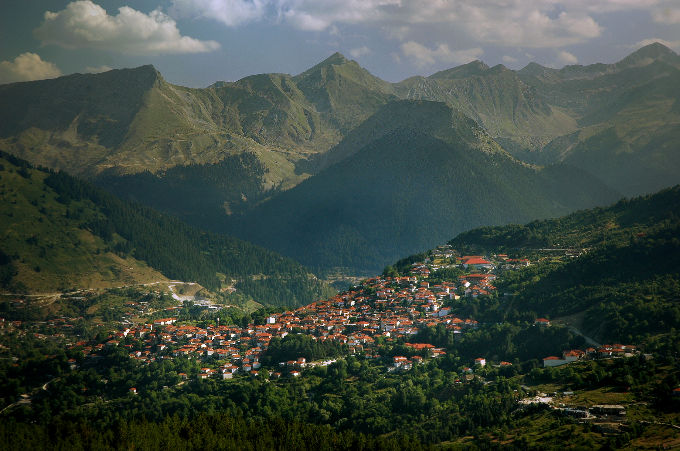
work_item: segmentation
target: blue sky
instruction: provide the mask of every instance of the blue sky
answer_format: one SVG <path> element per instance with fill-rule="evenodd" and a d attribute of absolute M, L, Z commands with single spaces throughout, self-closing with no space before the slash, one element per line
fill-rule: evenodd
<path fill-rule="evenodd" d="M 116 0 L 3 0 L 0 4 L 0 83 L 48 78 L 76 72 L 97 72 L 109 69 L 154 64 L 169 82 L 202 88 L 218 80 L 236 80 L 248 75 L 266 72 L 300 73 L 337 51 L 358 62 L 374 74 L 388 81 L 398 81 L 413 75 L 426 75 L 478 59 L 490 65 L 502 64 L 517 70 L 532 61 L 552 67 L 617 61 L 646 43 L 660 41 L 676 51 L 680 51 L 680 0 L 237 0 L 148 0 L 123 2 Z"/>

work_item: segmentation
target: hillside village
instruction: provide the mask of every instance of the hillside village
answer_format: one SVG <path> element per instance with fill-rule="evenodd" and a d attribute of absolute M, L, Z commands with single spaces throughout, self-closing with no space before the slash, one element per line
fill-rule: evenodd
<path fill-rule="evenodd" d="M 412 263 L 404 276 L 378 276 L 363 281 L 360 285 L 326 300 L 321 300 L 294 310 L 268 315 L 263 324 L 249 324 L 245 326 L 211 324 L 201 327 L 173 316 L 158 317 L 159 313 L 148 308 L 148 302 L 129 302 L 144 315 L 145 320 L 136 324 L 131 323 L 129 313 L 119 322 L 120 326 L 100 342 L 71 340 L 78 318 L 58 318 L 33 324 L 0 320 L 3 330 L 27 328 L 39 339 L 64 341 L 69 349 L 82 351 L 86 361 L 95 360 L 113 348 L 122 347 L 129 349 L 129 358 L 144 363 L 184 356 L 202 361 L 205 366 L 196 377 L 203 378 L 215 377 L 229 379 L 239 374 L 263 377 L 299 376 L 303 368 L 330 364 L 334 359 L 308 361 L 303 357 L 280 362 L 275 370 L 268 369 L 262 374 L 262 359 L 273 339 L 282 339 L 291 334 L 307 335 L 315 342 L 339 345 L 346 353 L 384 361 L 388 371 L 406 371 L 427 359 L 437 358 L 446 354 L 446 350 L 427 343 L 411 343 L 412 339 L 421 329 L 443 326 L 457 339 L 468 331 L 480 328 L 479 322 L 472 318 L 461 318 L 451 313 L 453 305 L 463 297 L 475 298 L 497 291 L 493 284 L 499 272 L 526 267 L 532 263 L 526 258 L 511 259 L 505 253 L 488 257 L 476 255 L 462 256 L 448 244 L 432 250 L 424 260 Z M 543 367 L 557 366 L 588 358 L 629 356 L 636 352 L 635 347 L 617 344 L 579 350 L 565 350 L 561 357 L 549 356 L 543 359 Z M 379 354 L 379 345 L 391 342 L 403 343 L 416 355 L 384 357 Z M 431 282 L 437 271 L 455 268 L 459 273 L 455 280 Z M 538 318 L 533 324 L 537 327 L 551 327 L 550 319 Z M 469 365 L 486 366 L 486 357 L 479 357 Z M 170 316 L 181 307 L 171 306 L 163 311 Z M 215 305 L 203 303 L 201 308 L 216 309 Z M 36 332 L 41 326 L 53 334 Z M 498 366 L 511 366 L 511 362 L 498 362 Z M 465 371 L 471 374 L 474 369 L 467 367 Z M 77 366 L 75 359 L 71 359 L 71 366 Z"/>

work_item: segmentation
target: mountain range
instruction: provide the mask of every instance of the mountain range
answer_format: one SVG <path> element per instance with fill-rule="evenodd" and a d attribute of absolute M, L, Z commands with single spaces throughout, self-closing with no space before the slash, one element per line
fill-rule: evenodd
<path fill-rule="evenodd" d="M 579 208 L 609 203 L 622 195 L 648 193 L 680 182 L 680 159 L 677 152 L 680 136 L 680 57 L 662 44 L 651 44 L 616 63 L 551 69 L 533 63 L 518 71 L 477 61 L 425 77 L 413 77 L 398 83 L 386 83 L 338 53 L 299 75 L 261 74 L 197 89 L 172 85 L 151 66 L 0 86 L 0 148 L 31 162 L 85 177 L 116 194 L 167 211 L 200 228 L 230 233 L 273 248 L 318 270 L 347 266 L 351 272 L 374 270 L 404 254 L 431 246 L 443 238 L 477 225 L 507 223 L 560 215 Z"/>

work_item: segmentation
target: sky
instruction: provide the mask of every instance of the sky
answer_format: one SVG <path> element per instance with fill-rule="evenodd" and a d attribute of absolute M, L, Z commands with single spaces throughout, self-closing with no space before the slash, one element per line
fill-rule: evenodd
<path fill-rule="evenodd" d="M 52 78 L 77 72 L 84 73 L 153 64 L 170 83 L 201 88 L 218 81 L 233 81 L 255 73 L 300 73 L 338 51 L 386 81 L 395 82 L 416 75 L 425 75 L 480 59 L 490 66 L 501 64 L 516 70 L 531 62 L 557 68 L 572 64 L 614 63 L 645 44 L 657 41 L 680 53 L 680 0 L 141 0 L 129 1 L 107 0 L 0 0 L 0 83 Z"/>

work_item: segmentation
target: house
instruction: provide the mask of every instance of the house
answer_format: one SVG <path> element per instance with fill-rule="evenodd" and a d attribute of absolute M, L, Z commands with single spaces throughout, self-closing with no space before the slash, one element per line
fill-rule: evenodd
<path fill-rule="evenodd" d="M 486 361 L 485 358 L 476 358 L 475 360 L 475 364 L 479 365 L 483 367 L 486 365 Z"/>
<path fill-rule="evenodd" d="M 495 268 L 493 263 L 479 256 L 470 256 L 466 258 L 464 257 L 462 264 L 463 264 L 464 268 L 469 269 L 485 269 L 490 270 Z"/>
<path fill-rule="evenodd" d="M 543 359 L 543 363 L 544 367 L 553 367 L 563 365 L 567 363 L 568 363 L 568 361 L 555 356 L 550 356 Z"/>
<path fill-rule="evenodd" d="M 571 350 L 569 351 L 564 351 L 563 354 L 563 359 L 567 361 L 568 362 L 572 362 L 580 359 L 585 356 L 585 352 L 581 350 Z"/>
<path fill-rule="evenodd" d="M 537 318 L 534 323 L 534 325 L 536 325 L 544 327 L 550 326 L 551 324 L 549 320 L 545 318 Z"/>

